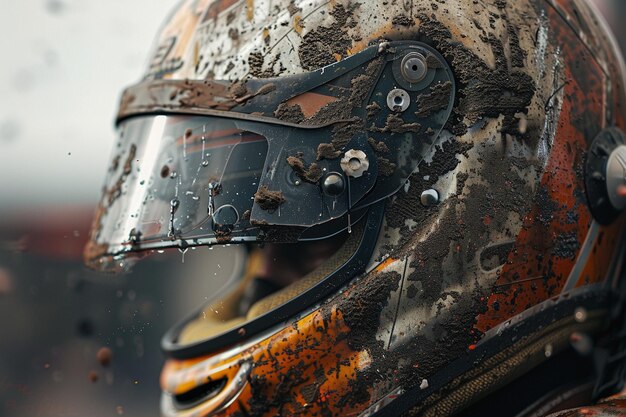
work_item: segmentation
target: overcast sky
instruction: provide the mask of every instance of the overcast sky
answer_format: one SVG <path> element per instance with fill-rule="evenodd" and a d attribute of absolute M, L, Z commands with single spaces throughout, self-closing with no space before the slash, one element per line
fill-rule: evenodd
<path fill-rule="evenodd" d="M 58 205 L 67 203 L 94 204 L 98 199 L 108 157 L 114 138 L 112 123 L 121 89 L 141 77 L 153 39 L 164 18 L 176 4 L 176 0 L 22 0 L 18 1 L 0 0 L 0 50 L 3 54 L 0 67 L 0 210 L 9 206 Z"/>

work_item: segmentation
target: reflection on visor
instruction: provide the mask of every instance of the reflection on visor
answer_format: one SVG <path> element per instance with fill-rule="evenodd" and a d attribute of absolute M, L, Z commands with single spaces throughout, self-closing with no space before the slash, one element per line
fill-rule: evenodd
<path fill-rule="evenodd" d="M 256 229 L 251 226 L 248 219 L 267 153 L 267 142 L 263 136 L 237 129 L 233 121 L 216 118 L 180 116 L 157 116 L 131 119 L 121 125 L 120 138 L 115 149 L 101 204 L 101 210 L 92 243 L 96 245 L 109 245 L 108 253 L 117 253 L 129 248 L 154 248 L 164 241 L 170 242 L 184 238 L 189 241 L 201 238 L 212 238 L 218 241 L 224 237 L 245 239 L 246 236 L 256 236 Z"/>

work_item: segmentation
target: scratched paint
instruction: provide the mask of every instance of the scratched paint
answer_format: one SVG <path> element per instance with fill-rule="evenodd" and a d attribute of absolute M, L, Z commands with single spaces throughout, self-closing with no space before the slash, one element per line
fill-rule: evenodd
<path fill-rule="evenodd" d="M 624 91 L 620 64 L 603 31 L 582 1 L 424 1 L 358 4 L 350 1 L 220 1 L 210 2 L 186 1 L 159 39 L 156 55 L 160 64 L 151 64 L 145 81 L 194 79 L 199 93 L 193 103 L 177 102 L 178 109 L 196 108 L 199 100 L 213 109 L 227 112 L 254 100 L 259 91 L 233 94 L 242 81 L 300 74 L 338 62 L 363 50 L 371 42 L 386 40 L 420 40 L 435 48 L 451 67 L 457 83 L 455 104 L 443 130 L 403 187 L 387 203 L 384 222 L 368 271 L 303 316 L 245 346 L 228 351 L 226 357 L 207 355 L 193 359 L 168 361 L 162 377 L 164 415 L 204 415 L 214 410 L 217 415 L 363 415 L 409 391 L 441 395 L 450 379 L 434 384 L 443 369 L 457 359 L 481 366 L 480 352 L 485 343 L 500 334 L 492 330 L 562 294 L 570 280 L 578 290 L 607 279 L 608 263 L 592 259 L 576 267 L 585 275 L 571 278 L 593 221 L 584 192 L 584 162 L 589 143 L 605 126 L 624 126 Z M 368 134 L 413 135 L 420 129 L 416 124 L 390 114 L 384 126 L 365 126 L 362 119 L 336 128 L 334 140 L 317 148 L 317 161 L 338 158 L 351 133 L 367 130 Z M 306 123 L 328 105 L 339 115 L 355 100 L 325 98 L 311 108 L 291 97 L 265 113 L 286 123 Z M 241 373 L 246 375 L 231 403 L 219 395 L 182 412 L 173 406 L 176 398 L 209 381 L 229 379 L 228 393 Z M 312 169 L 314 161 L 291 155 L 281 163 L 291 165 L 305 182 L 316 184 L 320 178 Z M 606 254 L 616 250 L 619 225 L 602 232 L 606 239 L 595 244 Z M 436 206 L 423 207 L 419 198 L 425 189 L 435 189 L 441 198 Z M 388 150 L 383 136 L 368 142 L 382 163 Z M 413 412 L 433 412 L 427 400 Z M 432 90 L 415 98 L 418 103 L 436 95 Z M 368 103 L 368 114 L 376 115 L 382 107 Z M 175 101 L 179 91 L 162 94 Z M 132 107 L 135 97 L 126 96 L 125 104 Z M 190 23 L 183 29 L 178 28 L 179 20 Z M 408 148 L 405 158 L 416 158 Z M 375 75 L 374 65 L 365 78 Z"/>

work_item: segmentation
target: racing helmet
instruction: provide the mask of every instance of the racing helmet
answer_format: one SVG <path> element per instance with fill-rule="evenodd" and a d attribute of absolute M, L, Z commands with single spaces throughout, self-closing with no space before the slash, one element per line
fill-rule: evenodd
<path fill-rule="evenodd" d="M 621 388 L 623 377 L 623 253 L 626 163 L 624 72 L 621 56 L 597 12 L 583 0 L 405 0 L 376 2 L 297 0 L 183 0 L 163 25 L 143 80 L 123 92 L 116 124 L 119 133 L 84 259 L 90 267 L 120 272 L 145 255 L 165 249 L 220 245 L 244 258 L 220 293 L 165 335 L 161 345 L 168 358 L 162 374 L 162 413 L 166 416 L 252 416 L 489 415 L 529 415 L 571 407 L 577 398 L 596 398 Z M 289 280 L 260 277 L 270 266 L 275 278 L 297 268 Z"/>

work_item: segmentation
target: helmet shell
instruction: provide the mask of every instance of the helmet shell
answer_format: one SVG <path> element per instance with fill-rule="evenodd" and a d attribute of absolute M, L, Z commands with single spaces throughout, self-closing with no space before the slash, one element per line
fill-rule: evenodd
<path fill-rule="evenodd" d="M 543 348 L 549 344 L 556 351 L 565 349 L 565 340 L 573 331 L 598 332 L 606 318 L 608 294 L 621 288 L 619 279 L 623 217 L 606 226 L 594 219 L 585 189 L 587 156 L 595 138 L 609 127 L 624 129 L 624 68 L 614 43 L 596 12 L 582 0 L 479 0 L 364 2 L 345 1 L 190 0 L 182 2 L 163 28 L 145 79 L 237 81 L 302 74 L 340 61 L 377 42 L 405 40 L 424 42 L 439 51 L 451 67 L 457 82 L 457 97 L 451 117 L 432 150 L 402 189 L 387 201 L 383 226 L 368 271 L 312 309 L 304 310 L 286 325 L 250 340 L 243 331 L 241 344 L 218 354 L 207 350 L 206 356 L 169 360 L 162 377 L 164 415 L 186 415 L 189 411 L 222 415 L 370 415 L 381 410 L 394 414 L 410 410 L 419 415 L 451 415 L 547 359 Z M 240 381 L 235 397 L 219 396 L 197 402 L 185 412 L 175 406 L 176 398 L 204 385 L 206 380 Z M 420 203 L 423 192 L 435 189 L 439 203 L 428 207 Z M 585 320 L 575 318 L 584 308 Z"/>

